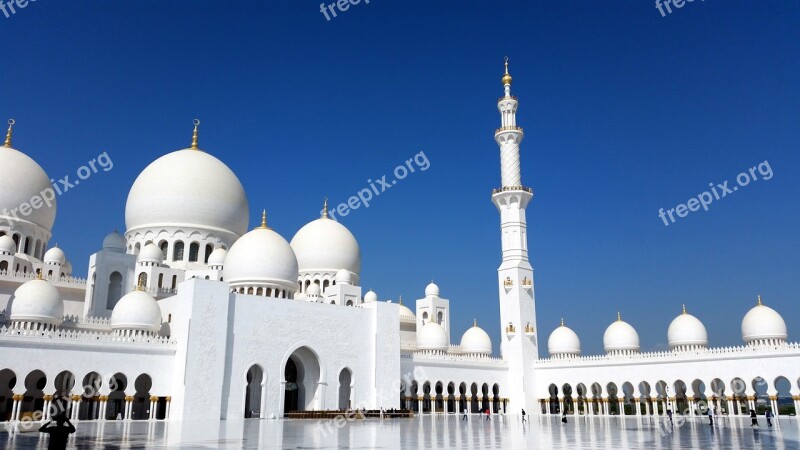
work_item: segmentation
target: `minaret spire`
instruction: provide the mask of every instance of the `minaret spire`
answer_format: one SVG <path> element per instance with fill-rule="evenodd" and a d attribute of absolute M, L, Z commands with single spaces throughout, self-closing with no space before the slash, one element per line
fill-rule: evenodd
<path fill-rule="evenodd" d="M 515 97 L 511 96 L 511 88 L 512 78 L 508 71 L 508 58 L 505 57 L 505 74 L 502 78 L 505 94 L 498 102 L 498 109 L 501 114 L 501 127 L 495 131 L 495 140 L 500 148 L 501 164 L 501 175 L 502 189 L 523 189 L 521 181 L 520 156 L 520 145 L 524 137 L 523 129 L 517 126 L 516 113 L 519 103 Z"/>
<path fill-rule="evenodd" d="M 322 213 L 322 217 L 325 218 L 329 218 L 328 213 L 328 199 L 326 196 L 324 199 L 324 203 Z"/>
<path fill-rule="evenodd" d="M 192 149 L 197 150 L 199 149 L 198 144 L 198 128 L 200 124 L 200 120 L 195 118 L 193 122 L 194 126 L 191 147 Z"/>
<path fill-rule="evenodd" d="M 4 144 L 4 147 L 10 148 L 12 147 L 12 143 L 13 125 L 15 124 L 15 120 L 13 119 L 9 119 L 8 122 L 8 128 Z"/>

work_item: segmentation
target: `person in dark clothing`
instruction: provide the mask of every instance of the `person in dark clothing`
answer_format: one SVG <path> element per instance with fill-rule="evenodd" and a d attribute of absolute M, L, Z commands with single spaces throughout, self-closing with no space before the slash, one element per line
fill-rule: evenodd
<path fill-rule="evenodd" d="M 562 415 L 561 423 L 567 423 L 567 414 L 565 410 Z"/>
<path fill-rule="evenodd" d="M 713 413 L 712 408 L 710 408 L 707 410 L 707 414 L 710 426 L 713 426 L 714 422 L 713 421 Z"/>
<path fill-rule="evenodd" d="M 61 413 L 55 418 L 55 422 L 52 420 L 44 424 L 39 430 L 42 433 L 46 433 L 50 435 L 48 446 L 48 450 L 61 450 L 66 449 L 68 439 L 70 434 L 75 433 L 76 430 L 65 414 Z"/>
<path fill-rule="evenodd" d="M 526 421 L 526 413 L 524 409 L 522 409 L 522 414 L 521 412 L 522 418 L 522 422 L 525 423 Z"/>
<path fill-rule="evenodd" d="M 491 420 L 490 415 L 490 410 L 487 408 L 485 411 L 486 417 L 486 421 L 490 421 Z"/>
<path fill-rule="evenodd" d="M 772 422 L 771 420 L 773 416 L 771 409 L 767 409 L 765 413 L 766 420 L 769 427 L 772 427 Z"/>
<path fill-rule="evenodd" d="M 757 416 L 756 411 L 751 409 L 750 412 L 751 423 L 751 427 L 754 426 L 758 426 Z"/>
<path fill-rule="evenodd" d="M 667 415 L 669 419 L 670 424 L 672 427 L 673 423 L 673 413 L 671 409 L 668 409 L 667 411 Z"/>

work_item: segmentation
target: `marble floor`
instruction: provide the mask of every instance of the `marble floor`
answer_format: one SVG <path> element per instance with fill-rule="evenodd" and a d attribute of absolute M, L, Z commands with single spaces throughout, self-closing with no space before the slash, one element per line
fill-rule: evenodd
<path fill-rule="evenodd" d="M 670 426 L 653 418 L 570 418 L 569 423 L 563 425 L 557 417 L 534 417 L 530 423 L 522 424 L 517 417 L 509 417 L 504 421 L 496 417 L 489 423 L 475 416 L 464 422 L 455 416 L 425 416 L 411 419 L 331 421 L 270 420 L 227 421 L 211 423 L 119 422 L 86 422 L 76 424 L 78 430 L 68 448 L 85 449 L 151 449 L 170 448 L 193 449 L 213 448 L 234 449 L 426 449 L 430 448 L 563 449 L 759 449 L 800 449 L 800 418 L 780 418 L 771 429 L 761 417 L 759 428 L 751 428 L 749 418 L 720 419 L 713 428 L 703 419 L 697 418 Z M 36 432 L 10 431 L 0 431 L 0 444 L 10 449 L 47 449 L 47 441 Z"/>

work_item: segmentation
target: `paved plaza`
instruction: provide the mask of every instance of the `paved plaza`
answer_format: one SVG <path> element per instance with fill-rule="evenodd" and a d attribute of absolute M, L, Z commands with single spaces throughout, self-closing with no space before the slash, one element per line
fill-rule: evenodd
<path fill-rule="evenodd" d="M 211 448 L 238 449 L 426 449 L 430 448 L 557 449 L 726 449 L 800 449 L 800 420 L 793 417 L 780 419 L 771 429 L 761 417 L 759 428 L 751 428 L 748 418 L 722 419 L 713 427 L 698 417 L 671 429 L 652 419 L 622 419 L 614 417 L 579 418 L 563 425 L 557 417 L 533 418 L 531 423 L 523 425 L 516 419 L 503 420 L 495 416 L 490 423 L 473 415 L 467 422 L 455 416 L 425 416 L 421 418 L 390 420 L 356 420 L 337 424 L 333 421 L 271 420 L 226 421 L 215 424 L 186 424 L 159 422 L 86 422 L 77 424 L 78 431 L 69 448 L 84 449 L 149 449 L 172 448 L 190 449 Z M 0 444 L 9 449 L 46 449 L 47 442 L 35 432 L 8 433 L 0 431 Z"/>

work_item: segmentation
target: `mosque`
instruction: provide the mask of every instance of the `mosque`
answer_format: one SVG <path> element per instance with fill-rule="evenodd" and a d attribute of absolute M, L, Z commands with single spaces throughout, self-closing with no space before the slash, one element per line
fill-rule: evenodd
<path fill-rule="evenodd" d="M 199 148 L 197 121 L 190 147 L 167 154 L 148 165 L 133 183 L 126 202 L 126 233 L 111 232 L 88 261 L 88 279 L 74 277 L 72 264 L 60 247 L 51 245 L 57 205 L 42 205 L 26 216 L 0 216 L 0 421 L 47 419 L 55 397 L 67 397 L 66 413 L 76 420 L 207 420 L 284 417 L 289 412 L 316 410 L 402 408 L 421 414 L 454 414 L 462 411 L 503 413 L 662 416 L 670 409 L 679 414 L 700 414 L 708 403 L 720 414 L 741 414 L 768 407 L 778 414 L 793 414 L 800 406 L 800 344 L 789 342 L 785 320 L 759 299 L 741 321 L 743 346 L 710 348 L 705 325 L 684 308 L 667 328 L 670 351 L 641 352 L 638 332 L 618 314 L 603 336 L 606 355 L 582 355 L 580 337 L 563 322 L 548 335 L 547 352 L 541 351 L 535 307 L 533 272 L 528 253 L 526 210 L 535 194 L 521 180 L 520 147 L 524 134 L 516 119 L 518 99 L 511 95 L 512 78 L 506 61 L 502 95 L 497 104 L 502 120 L 494 135 L 500 151 L 501 185 L 490 194 L 499 212 L 502 252 L 497 285 L 501 324 L 479 324 L 500 328 L 500 355 L 494 355 L 490 337 L 476 322 L 454 343 L 447 292 L 431 282 L 414 303 L 388 300 L 362 288 L 360 247 L 355 236 L 326 212 L 303 227 L 289 240 L 270 228 L 265 213 L 258 228 L 247 230 L 250 217 L 248 197 L 235 173 L 214 155 Z M 0 153 L 0 211 L 9 211 L 51 187 L 51 179 L 31 157 L 13 147 L 11 125 Z"/>

